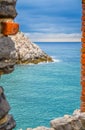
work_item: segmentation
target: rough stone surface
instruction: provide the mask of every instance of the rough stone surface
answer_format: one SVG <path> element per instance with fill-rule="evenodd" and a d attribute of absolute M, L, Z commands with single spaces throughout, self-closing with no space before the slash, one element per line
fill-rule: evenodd
<path fill-rule="evenodd" d="M 17 14 L 15 7 L 16 3 L 16 0 L 0 0 L 0 18 L 15 18 Z"/>
<path fill-rule="evenodd" d="M 8 115 L 8 113 L 10 109 L 10 107 L 8 101 L 7 102 L 6 97 L 4 93 L 4 89 L 0 86 L 0 130 L 12 130 L 12 127 L 13 129 L 16 125 L 16 123 L 12 116 L 13 115 Z"/>
<path fill-rule="evenodd" d="M 16 125 L 16 123 L 12 116 L 13 115 L 7 115 L 7 120 L 4 124 L 0 125 L 0 130 L 12 130 Z"/>
<path fill-rule="evenodd" d="M 15 45 L 13 41 L 12 42 L 11 38 L 7 37 L 3 37 L 1 38 L 0 39 L 0 61 L 4 59 L 4 60 L 15 59 Z"/>
<path fill-rule="evenodd" d="M 18 34 L 7 37 L 4 36 L 0 37 L 0 75 L 4 74 L 8 74 L 12 72 L 14 69 L 14 65 L 17 64 L 27 64 L 31 63 L 36 64 L 42 62 L 52 62 L 52 58 L 49 56 L 44 52 L 35 44 L 30 41 L 29 38 L 28 38 L 22 33 L 16 33 Z"/>
<path fill-rule="evenodd" d="M 30 41 L 31 40 L 27 37 L 21 32 L 17 33 L 16 35 L 12 36 L 10 36 L 14 43 L 15 43 L 16 53 L 16 63 L 19 64 L 27 64 L 32 63 L 36 64 L 40 62 L 52 62 L 52 58 L 49 56 L 39 48 L 40 47 Z"/>
<path fill-rule="evenodd" d="M 55 130 L 52 128 L 48 128 L 44 126 L 40 126 L 39 127 L 32 129 L 33 128 L 28 128 L 25 130 Z"/>
<path fill-rule="evenodd" d="M 15 45 L 13 41 L 12 42 L 11 38 L 7 37 L 7 34 L 5 36 L 5 32 L 9 32 L 10 30 L 10 29 L 14 29 L 12 25 L 11 28 L 8 26 L 7 28 L 7 24 L 11 25 L 8 23 L 7 22 L 11 21 L 12 24 L 14 18 L 16 17 L 17 13 L 15 8 L 16 2 L 16 0 L 0 0 L 0 77 L 3 74 L 7 74 L 12 72 L 14 70 L 15 60 Z M 16 125 L 16 123 L 12 116 L 13 115 L 8 115 L 8 113 L 10 109 L 9 103 L 8 102 L 4 93 L 4 90 L 1 86 L 0 89 L 0 130 L 12 130 Z M 2 25 L 3 22 L 6 22 L 6 25 Z M 3 29 L 5 31 L 3 32 Z M 9 33 L 8 34 L 12 34 L 11 33 Z M 14 34 L 13 32 L 12 35 L 13 34 Z M 4 27 L 6 28 L 3 28 Z"/>
<path fill-rule="evenodd" d="M 0 61 L 0 75 L 4 74 L 8 74 L 12 72 L 13 70 L 14 72 L 14 68 L 15 62 L 13 62 L 9 61 L 8 63 L 3 61 Z"/>
<path fill-rule="evenodd" d="M 0 3 L 6 3 L 10 5 L 11 3 L 11 5 L 15 5 L 17 0 L 0 0 Z"/>
<path fill-rule="evenodd" d="M 35 130 L 54 130 L 51 128 L 49 128 L 42 126 L 32 129 Z"/>
<path fill-rule="evenodd" d="M 0 88 L 0 120 L 2 118 L 9 112 L 10 108 L 9 103 L 8 103 L 4 94 L 4 90 L 1 86 Z"/>
<path fill-rule="evenodd" d="M 32 128 L 28 128 L 25 130 L 32 130 Z"/>
<path fill-rule="evenodd" d="M 81 112 L 80 110 L 75 110 L 73 114 L 71 115 L 64 115 L 63 117 L 54 119 L 55 120 L 51 120 L 50 125 L 51 123 L 51 127 L 49 128 L 48 128 L 44 126 L 40 126 L 36 128 L 31 129 L 33 128 L 28 128 L 25 130 L 85 130 L 85 112 Z M 18 130 L 22 130 L 24 129 L 20 129 Z"/>
<path fill-rule="evenodd" d="M 0 40 L 0 75 L 2 73 L 3 74 L 7 74 L 13 71 L 14 70 L 15 60 L 15 46 L 14 42 L 10 39 L 12 38 L 6 37 L 1 37 Z"/>
<path fill-rule="evenodd" d="M 65 117 L 55 119 L 50 122 L 52 128 L 54 128 L 56 130 L 85 130 L 85 113 L 81 113 L 80 110 L 76 110 L 76 112 L 75 110 L 72 116 L 68 115 L 69 116 L 63 116 Z"/>

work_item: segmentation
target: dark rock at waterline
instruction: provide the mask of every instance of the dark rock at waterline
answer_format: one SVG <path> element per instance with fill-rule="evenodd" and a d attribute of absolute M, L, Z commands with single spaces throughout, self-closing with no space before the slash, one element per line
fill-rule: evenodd
<path fill-rule="evenodd" d="M 16 0 L 1 0 L 0 3 L 0 18 L 15 18 L 17 14 L 15 7 L 16 4 Z"/>
<path fill-rule="evenodd" d="M 13 130 L 14 127 L 15 129 L 16 124 L 15 120 L 14 120 L 12 115 L 7 115 L 7 120 L 4 124 L 0 125 L 0 130 Z"/>
<path fill-rule="evenodd" d="M 53 61 L 51 57 L 46 54 L 45 52 L 40 49 L 40 47 L 30 41 L 31 40 L 22 33 L 20 32 L 15 35 L 8 37 L 4 37 L 3 35 L 0 39 L 0 75 L 4 74 L 8 74 L 12 72 L 14 69 L 14 65 L 17 64 L 31 64 L 29 63 L 37 64 L 41 62 L 51 62 Z"/>
<path fill-rule="evenodd" d="M 3 74 L 8 74 L 12 72 L 13 70 L 14 72 L 14 67 L 15 63 L 9 61 L 8 63 L 6 62 L 0 61 L 0 72 L 1 76 Z"/>

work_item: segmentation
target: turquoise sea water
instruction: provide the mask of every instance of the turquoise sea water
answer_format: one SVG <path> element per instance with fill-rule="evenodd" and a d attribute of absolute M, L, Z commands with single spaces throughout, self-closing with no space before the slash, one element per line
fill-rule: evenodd
<path fill-rule="evenodd" d="M 12 113 L 16 121 L 17 125 L 17 127 L 13 130 L 18 130 L 21 128 L 24 130 L 26 130 L 26 128 L 31 127 L 33 128 L 39 126 L 50 126 L 50 120 L 54 119 L 54 118 L 63 116 L 65 114 L 72 114 L 72 112 L 80 107 L 80 93 L 81 89 L 80 82 L 80 49 L 81 43 L 37 43 L 41 48 L 55 59 L 55 62 L 51 63 L 46 63 L 35 65 L 19 65 L 15 67 L 15 71 L 12 73 L 8 75 L 4 75 L 0 80 L 0 85 L 4 86 L 6 95 L 9 102 L 11 106 L 11 110 L 10 113 Z"/>

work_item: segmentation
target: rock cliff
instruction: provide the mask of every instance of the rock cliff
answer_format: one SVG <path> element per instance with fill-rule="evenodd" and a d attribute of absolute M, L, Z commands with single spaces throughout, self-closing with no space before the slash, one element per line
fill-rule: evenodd
<path fill-rule="evenodd" d="M 15 44 L 15 48 L 16 50 L 15 55 L 16 53 L 15 59 L 16 57 L 16 63 L 19 64 L 27 64 L 31 63 L 36 64 L 40 62 L 52 62 L 53 61 L 51 57 L 49 56 L 44 52 L 40 49 L 40 47 L 30 41 L 30 39 L 23 34 L 25 33 L 19 32 L 15 35 L 10 36 L 10 37 L 13 41 Z"/>

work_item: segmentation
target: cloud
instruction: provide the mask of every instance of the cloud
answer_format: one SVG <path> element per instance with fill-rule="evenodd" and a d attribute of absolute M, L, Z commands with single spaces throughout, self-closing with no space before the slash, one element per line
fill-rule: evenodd
<path fill-rule="evenodd" d="M 32 38 L 30 39 L 34 42 L 80 42 L 81 36 L 82 35 L 78 33 L 68 34 L 61 33 L 57 34 L 51 34 L 37 33 L 26 33 L 26 35 L 30 38 Z"/>
<path fill-rule="evenodd" d="M 80 33 L 81 21 L 81 1 L 75 0 L 42 0 L 19 0 L 17 1 L 17 5 L 18 17 L 17 15 L 16 20 L 19 24 L 20 22 L 20 30 L 24 32 L 35 33 L 35 32 L 38 33 Z"/>

